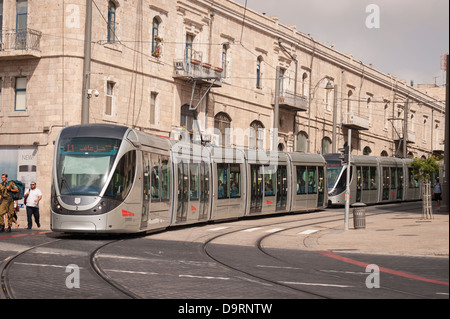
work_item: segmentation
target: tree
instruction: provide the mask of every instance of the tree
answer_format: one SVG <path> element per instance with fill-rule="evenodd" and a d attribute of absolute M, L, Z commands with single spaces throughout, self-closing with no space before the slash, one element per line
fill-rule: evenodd
<path fill-rule="evenodd" d="M 436 157 L 433 156 L 428 158 L 424 159 L 415 158 L 410 164 L 410 166 L 413 170 L 414 175 L 421 180 L 423 189 L 423 206 L 423 216 L 425 219 L 432 218 L 431 199 L 431 194 L 430 179 L 433 174 L 439 174 L 439 165 L 437 161 Z"/>

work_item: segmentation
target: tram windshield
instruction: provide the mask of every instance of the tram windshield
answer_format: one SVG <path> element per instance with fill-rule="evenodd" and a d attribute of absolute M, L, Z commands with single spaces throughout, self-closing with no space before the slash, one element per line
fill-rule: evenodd
<path fill-rule="evenodd" d="M 343 168 L 340 161 L 338 162 L 331 162 L 327 163 L 327 171 L 328 189 L 330 189 L 331 190 L 334 186 Z"/>
<path fill-rule="evenodd" d="M 58 146 L 57 161 L 57 177 L 59 190 L 61 195 L 84 195 L 95 196 L 99 194 L 106 182 L 108 174 L 116 157 L 121 141 L 116 139 L 96 138 L 74 138 L 70 139 L 61 139 Z"/>

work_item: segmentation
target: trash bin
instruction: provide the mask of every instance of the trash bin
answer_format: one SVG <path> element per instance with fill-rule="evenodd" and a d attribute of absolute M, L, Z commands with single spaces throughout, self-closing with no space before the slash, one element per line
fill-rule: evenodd
<path fill-rule="evenodd" d="M 366 225 L 365 218 L 365 210 L 366 204 L 362 203 L 356 203 L 352 205 L 353 209 L 353 216 L 354 228 L 357 229 L 365 229 Z"/>

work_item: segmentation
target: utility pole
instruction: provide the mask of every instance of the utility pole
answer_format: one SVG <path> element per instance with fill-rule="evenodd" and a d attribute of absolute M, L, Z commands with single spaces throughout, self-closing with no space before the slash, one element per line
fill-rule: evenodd
<path fill-rule="evenodd" d="M 90 87 L 90 78 L 91 56 L 91 46 L 92 24 L 92 0 L 86 0 L 86 10 L 85 33 L 84 54 L 83 77 L 82 100 L 81 120 L 81 124 L 89 124 L 89 99 L 87 91 Z"/>
<path fill-rule="evenodd" d="M 450 208 L 449 199 L 450 195 L 449 190 L 449 173 L 450 175 L 449 151 L 450 131 L 449 133 L 450 117 L 450 111 L 449 102 L 450 94 L 449 85 L 448 54 L 446 56 L 446 91 L 445 114 L 445 129 L 444 152 L 444 167 L 443 190 L 443 202 L 440 208 L 441 212 L 449 212 L 449 206 Z"/>
<path fill-rule="evenodd" d="M 349 220 L 350 198 L 350 182 L 351 174 L 350 176 L 351 166 L 351 144 L 352 134 L 352 130 L 349 126 L 348 131 L 348 140 L 347 144 L 348 150 L 348 159 L 346 175 L 346 180 L 345 203 L 345 209 L 344 224 L 345 230 L 349 230 Z"/>
<path fill-rule="evenodd" d="M 278 148 L 278 135 L 279 115 L 280 85 L 280 68 L 278 65 L 276 68 L 275 90 L 274 116 L 273 135 L 273 145 L 272 150 L 277 152 Z"/>
<path fill-rule="evenodd" d="M 408 126 L 408 109 L 409 97 L 408 95 L 405 105 L 404 116 L 403 135 L 403 158 L 406 158 L 407 156 L 407 148 L 408 130 L 407 132 Z"/>

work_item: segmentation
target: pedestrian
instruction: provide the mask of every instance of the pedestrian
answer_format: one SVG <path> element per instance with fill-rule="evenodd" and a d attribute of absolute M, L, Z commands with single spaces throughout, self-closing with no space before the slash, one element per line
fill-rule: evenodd
<path fill-rule="evenodd" d="M 39 203 L 39 202 L 42 198 L 42 194 L 40 190 L 36 187 L 36 182 L 32 181 L 30 185 L 31 187 L 28 192 L 24 195 L 27 214 L 27 220 L 28 224 L 27 228 L 30 229 L 32 228 L 32 216 L 34 216 L 34 219 L 37 226 L 40 227 Z"/>
<path fill-rule="evenodd" d="M 0 207 L 0 232 L 5 231 L 5 214 L 8 221 L 8 226 L 6 229 L 7 232 L 11 232 L 11 226 L 13 221 L 14 207 L 14 200 L 12 196 L 12 192 L 19 192 L 19 190 L 13 181 L 8 182 L 8 175 L 4 172 L 1 177 L 3 182 L 0 185 L 0 197 L 1 195 L 0 202 L 1 200 Z"/>
<path fill-rule="evenodd" d="M 436 178 L 436 184 L 433 191 L 434 195 L 437 205 L 438 212 L 440 209 L 440 201 L 442 200 L 441 196 L 442 192 L 442 187 L 440 183 L 439 182 L 439 178 Z"/>

